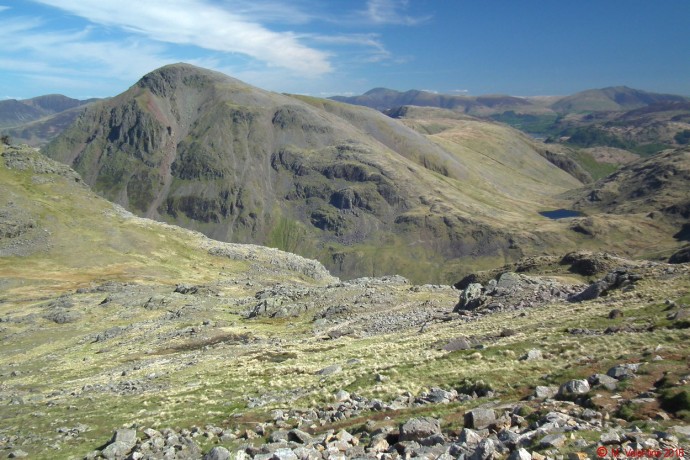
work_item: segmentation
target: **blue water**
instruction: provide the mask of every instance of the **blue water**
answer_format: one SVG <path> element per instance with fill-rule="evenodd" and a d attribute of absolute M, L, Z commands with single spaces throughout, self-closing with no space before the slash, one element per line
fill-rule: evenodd
<path fill-rule="evenodd" d="M 558 209 L 556 210 L 539 212 L 539 214 L 550 219 L 556 220 L 559 219 L 575 217 L 583 216 L 584 214 L 578 211 L 563 209 Z"/>

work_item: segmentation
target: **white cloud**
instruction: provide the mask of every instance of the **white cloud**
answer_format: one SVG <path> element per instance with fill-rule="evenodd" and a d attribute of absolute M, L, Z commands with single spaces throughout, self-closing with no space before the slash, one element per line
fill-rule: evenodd
<path fill-rule="evenodd" d="M 226 53 L 238 53 L 261 61 L 271 66 L 276 66 L 311 75 L 322 75 L 332 71 L 328 53 L 301 44 L 296 34 L 289 32 L 273 32 L 244 14 L 268 15 L 267 4 L 252 7 L 249 1 L 241 1 L 238 13 L 203 0 L 33 0 L 40 3 L 58 8 L 98 24 L 120 28 L 163 43 L 197 46 L 204 49 Z M 301 20 L 306 20 L 307 16 L 303 15 Z"/>
<path fill-rule="evenodd" d="M 409 4 L 409 0 L 368 0 L 365 16 L 369 21 L 375 24 L 386 24 L 415 25 L 427 21 L 431 16 L 414 17 L 406 15 L 405 12 Z"/>

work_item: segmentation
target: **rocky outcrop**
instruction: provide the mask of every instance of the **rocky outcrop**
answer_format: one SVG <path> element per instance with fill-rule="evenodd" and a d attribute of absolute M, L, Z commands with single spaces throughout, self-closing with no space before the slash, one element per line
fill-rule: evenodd
<path fill-rule="evenodd" d="M 569 300 L 573 302 L 579 302 L 596 299 L 598 297 L 607 295 L 611 291 L 617 289 L 624 289 L 629 287 L 633 287 L 636 282 L 642 279 L 641 275 L 636 274 L 626 269 L 618 269 L 609 273 L 603 278 L 593 283 L 582 291 L 569 297 Z"/>
<path fill-rule="evenodd" d="M 549 302 L 566 299 L 580 288 L 572 285 L 566 285 L 545 277 L 536 277 L 510 272 L 504 272 L 495 278 L 489 279 L 485 285 L 478 283 L 470 283 L 461 291 L 460 300 L 452 311 L 463 314 L 486 314 L 491 312 L 537 306 Z M 475 279 L 481 279 L 473 275 Z"/>

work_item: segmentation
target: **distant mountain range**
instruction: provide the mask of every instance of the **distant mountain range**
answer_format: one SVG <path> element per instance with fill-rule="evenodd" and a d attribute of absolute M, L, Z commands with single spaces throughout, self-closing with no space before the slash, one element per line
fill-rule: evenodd
<path fill-rule="evenodd" d="M 267 92 L 216 72 L 184 64 L 159 68 L 116 97 L 90 104 L 70 127 L 43 149 L 44 153 L 75 168 L 98 193 L 138 214 L 190 228 L 222 241 L 259 243 L 318 259 L 335 274 L 346 278 L 367 275 L 402 274 L 418 282 L 448 282 L 469 271 L 545 251 L 561 252 L 578 247 L 605 247 L 633 254 L 654 245 L 660 253 L 669 253 L 679 244 L 670 236 L 677 231 L 677 221 L 663 217 L 654 231 L 640 236 L 637 231 L 641 217 L 620 217 L 617 230 L 582 233 L 569 222 L 544 219 L 538 211 L 572 206 L 579 196 L 566 194 L 591 179 L 573 159 L 574 146 L 541 143 L 506 125 L 469 116 L 463 111 L 429 107 L 398 107 L 387 116 L 375 110 L 329 100 Z M 491 97 L 474 101 L 493 108 L 515 106 L 521 98 Z M 609 229 L 612 219 L 594 216 L 592 221 Z"/>
<path fill-rule="evenodd" d="M 623 86 L 600 89 L 593 89 L 562 97 L 557 96 L 519 97 L 504 95 L 467 96 L 440 94 L 425 91 L 413 90 L 402 92 L 384 88 L 375 88 L 362 95 L 349 97 L 335 96 L 330 98 L 336 101 L 365 106 L 383 111 L 406 105 L 425 106 L 443 108 L 478 116 L 489 116 L 512 111 L 523 114 L 541 114 L 552 113 L 563 114 L 572 112 L 603 111 L 626 111 L 658 103 L 681 102 L 690 102 L 688 98 L 676 95 L 660 94 L 633 89 Z"/>

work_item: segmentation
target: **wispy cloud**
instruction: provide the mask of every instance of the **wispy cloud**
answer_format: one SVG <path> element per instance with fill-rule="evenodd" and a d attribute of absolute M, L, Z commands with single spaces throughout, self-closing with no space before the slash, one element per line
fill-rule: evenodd
<path fill-rule="evenodd" d="M 334 46 L 342 46 L 351 48 L 356 50 L 356 60 L 360 62 L 379 62 L 391 59 L 392 55 L 387 49 L 381 40 L 378 34 L 370 33 L 368 34 L 350 34 L 328 35 L 311 35 L 308 37 L 316 43 L 324 44 Z"/>
<path fill-rule="evenodd" d="M 368 0 L 365 15 L 368 20 L 375 24 L 387 24 L 410 25 L 416 25 L 428 21 L 431 16 L 427 15 L 416 17 L 407 15 L 406 11 L 409 7 L 409 0 Z"/>
<path fill-rule="evenodd" d="M 93 76 L 106 74 L 115 78 L 120 77 L 129 79 L 152 69 L 152 65 L 162 65 L 167 61 L 163 56 L 164 51 L 162 47 L 149 44 L 143 44 L 133 39 L 104 41 L 95 39 L 90 28 L 74 31 L 46 31 L 42 28 L 43 22 L 35 19 L 7 19 L 0 30 L 0 41 L 4 44 L 3 49 L 5 55 L 0 60 L 0 67 L 18 73 L 53 73 L 59 75 L 76 75 Z"/>
<path fill-rule="evenodd" d="M 240 2 L 239 13 L 223 8 L 221 4 L 200 0 L 119 0 L 33 0 L 40 3 L 54 7 L 86 19 L 92 23 L 119 28 L 162 43 L 196 46 L 208 50 L 226 53 L 238 53 L 261 61 L 269 65 L 317 75 L 329 73 L 333 70 L 328 53 L 303 45 L 293 32 L 274 32 L 247 16 L 251 13 L 266 17 L 269 4 L 264 3 L 260 6 L 253 6 L 247 1 Z"/>

